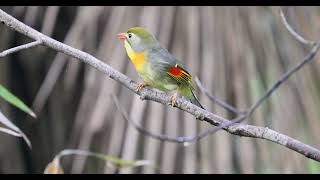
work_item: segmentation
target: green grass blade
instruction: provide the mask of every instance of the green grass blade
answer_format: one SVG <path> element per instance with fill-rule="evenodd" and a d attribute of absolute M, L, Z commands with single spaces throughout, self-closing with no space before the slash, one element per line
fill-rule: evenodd
<path fill-rule="evenodd" d="M 18 98 L 7 90 L 6 88 L 1 85 L 0 86 L 0 96 L 5 100 L 11 104 L 15 106 L 21 110 L 27 113 L 33 117 L 36 118 L 36 114 L 26 105 Z"/>
<path fill-rule="evenodd" d="M 122 167 L 131 167 L 144 166 L 148 166 L 153 167 L 153 163 L 151 161 L 147 160 L 125 160 L 112 156 L 99 153 L 96 153 L 84 150 L 74 149 L 64 149 L 66 150 L 62 150 L 59 154 L 56 155 L 54 159 L 51 163 L 47 165 L 47 167 L 51 167 L 51 169 L 57 170 L 58 168 L 62 169 L 59 164 L 60 164 L 60 160 L 63 156 L 76 155 L 93 157 L 110 163 L 113 165 L 121 168 Z M 53 162 L 56 162 L 55 165 L 52 165 Z"/>

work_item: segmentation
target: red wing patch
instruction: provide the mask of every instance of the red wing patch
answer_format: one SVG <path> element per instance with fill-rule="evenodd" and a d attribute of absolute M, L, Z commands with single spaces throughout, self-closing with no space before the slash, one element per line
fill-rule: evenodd
<path fill-rule="evenodd" d="M 191 80 L 191 78 L 192 78 L 190 74 L 182 68 L 177 65 L 174 66 L 169 68 L 167 72 L 167 74 L 174 78 L 175 79 L 180 82 L 184 82 L 185 83 L 190 84 Z"/>
<path fill-rule="evenodd" d="M 169 68 L 168 73 L 169 73 L 174 76 L 176 76 L 176 77 L 181 75 L 182 71 L 181 73 L 182 70 L 179 68 L 174 66 L 174 67 Z"/>

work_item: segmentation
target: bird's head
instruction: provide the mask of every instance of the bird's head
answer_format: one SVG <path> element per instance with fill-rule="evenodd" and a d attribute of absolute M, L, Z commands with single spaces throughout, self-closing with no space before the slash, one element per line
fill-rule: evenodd
<path fill-rule="evenodd" d="M 159 46 L 158 42 L 154 36 L 145 29 L 141 27 L 135 27 L 128 29 L 129 30 L 125 33 L 119 33 L 118 35 L 118 39 L 119 39 L 125 43 L 129 43 L 127 44 L 136 52 L 138 52 L 143 51 L 147 49 L 152 48 Z"/>

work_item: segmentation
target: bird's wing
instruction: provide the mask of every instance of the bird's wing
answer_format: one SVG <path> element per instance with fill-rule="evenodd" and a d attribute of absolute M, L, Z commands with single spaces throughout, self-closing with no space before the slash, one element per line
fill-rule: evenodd
<path fill-rule="evenodd" d="M 178 60 L 164 48 L 157 48 L 155 49 L 150 50 L 148 54 L 150 61 L 153 61 L 152 64 L 155 68 L 161 70 L 161 71 L 175 80 L 180 84 L 184 84 L 190 86 L 193 90 L 194 88 L 192 84 L 192 77 L 189 72 L 188 72 L 184 66 L 181 61 Z"/>

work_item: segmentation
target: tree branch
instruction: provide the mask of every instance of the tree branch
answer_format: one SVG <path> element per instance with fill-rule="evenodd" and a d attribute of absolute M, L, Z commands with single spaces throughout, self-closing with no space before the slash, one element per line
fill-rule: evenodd
<path fill-rule="evenodd" d="M 198 77 L 195 77 L 195 81 L 197 86 L 199 87 L 200 91 L 204 94 L 214 103 L 215 103 L 225 109 L 233 113 L 238 114 L 244 114 L 248 111 L 246 110 L 239 110 L 233 106 L 228 104 L 225 102 L 210 94 L 208 90 L 204 87 Z"/>
<path fill-rule="evenodd" d="M 303 44 L 313 46 L 317 43 L 316 42 L 308 40 L 303 37 L 296 32 L 289 24 L 282 10 L 282 8 L 279 8 L 279 13 L 281 17 L 282 21 L 286 28 L 293 37 L 297 40 Z"/>
<path fill-rule="evenodd" d="M 176 143 L 183 143 L 185 146 L 196 142 L 205 137 L 211 134 L 212 130 L 216 130 L 213 128 L 211 128 L 204 132 L 196 135 L 194 136 L 187 136 L 171 137 L 167 135 L 161 134 L 157 134 L 149 131 L 139 125 L 128 117 L 128 114 L 123 108 L 120 104 L 120 103 L 117 97 L 113 94 L 111 96 L 116 106 L 124 120 L 126 121 L 134 127 L 137 131 L 146 136 L 148 136 L 152 138 L 157 139 L 161 141 L 164 141 Z"/>
<path fill-rule="evenodd" d="M 293 74 L 303 67 L 304 65 L 313 60 L 320 47 L 320 42 L 315 42 L 313 41 L 307 40 L 293 30 L 293 29 L 288 23 L 285 17 L 281 8 L 280 8 L 279 12 L 281 16 L 283 22 L 285 26 L 290 33 L 294 37 L 300 42 L 306 45 L 311 45 L 313 46 L 311 50 L 308 55 L 305 56 L 301 62 L 300 62 L 291 69 L 283 74 L 266 92 L 257 102 L 250 107 L 243 111 L 239 111 L 234 107 L 226 103 L 219 100 L 215 97 L 210 94 L 207 89 L 204 88 L 199 80 L 196 77 L 196 83 L 199 88 L 200 88 L 201 92 L 205 94 L 209 99 L 228 110 L 235 113 L 242 116 L 239 116 L 232 121 L 218 126 L 219 127 L 215 127 L 210 130 L 208 130 L 208 135 L 216 132 L 221 129 L 225 128 L 233 124 L 238 123 L 244 120 L 253 114 L 254 111 L 269 97 L 270 97 L 273 92 L 280 87 L 280 85 L 286 81 Z"/>
<path fill-rule="evenodd" d="M 221 101 L 219 104 L 224 107 L 228 110 L 239 114 L 240 116 L 232 121 L 214 128 L 216 130 L 211 130 L 211 135 L 219 130 L 229 126 L 235 123 L 238 123 L 242 121 L 252 115 L 252 113 L 269 97 L 270 97 L 273 92 L 293 74 L 296 72 L 313 59 L 320 47 L 320 43 L 316 43 L 308 55 L 304 57 L 304 59 L 291 69 L 283 74 L 266 92 L 260 99 L 249 108 L 245 109 L 247 110 L 240 111 L 233 107 Z M 198 79 L 196 79 L 197 83 L 196 83 L 200 88 L 202 92 L 214 102 L 218 103 L 218 99 L 211 95 L 208 91 L 208 90 L 203 87 L 201 83 Z"/>
<path fill-rule="evenodd" d="M 191 141 L 193 141 L 193 138 L 185 137 L 170 137 L 166 135 L 160 134 L 156 134 L 149 131 L 145 129 L 136 123 L 128 117 L 128 114 L 123 108 L 120 104 L 120 103 L 117 97 L 113 94 L 112 95 L 112 99 L 124 120 L 126 121 L 134 127 L 137 131 L 146 136 L 148 136 L 152 138 L 157 139 L 161 141 L 165 141 L 177 143 L 183 143 Z"/>
<path fill-rule="evenodd" d="M 73 57 L 90 65 L 106 75 L 120 83 L 133 92 L 134 92 L 137 87 L 136 83 L 123 74 L 89 54 L 71 47 L 53 39 L 39 32 L 17 20 L 0 9 L 0 21 L 4 24 L 12 29 L 25 35 L 35 40 L 41 40 L 45 46 Z M 248 125 L 238 124 L 232 124 L 234 125 L 224 128 L 228 132 L 234 135 L 257 138 L 266 139 L 284 146 L 302 154 L 309 158 L 316 160 L 320 162 L 320 151 L 299 141 L 277 132 L 266 128 Z M 202 109 L 194 105 L 183 98 L 177 98 L 177 107 L 193 115 L 198 119 L 203 120 L 213 125 L 219 125 L 229 123 L 230 121 L 224 118 Z M 170 98 L 167 94 L 150 89 L 145 88 L 141 92 L 137 93 L 141 98 L 158 102 L 166 105 L 170 102 Z"/>
<path fill-rule="evenodd" d="M 237 125 L 239 126 L 234 126 L 227 130 L 232 134 L 240 136 L 256 138 L 265 139 L 270 141 L 284 146 L 306 156 L 307 157 L 315 160 L 320 162 L 320 157 L 319 150 L 303 143 L 297 140 L 270 129 L 266 127 L 261 127 L 249 125 Z M 172 137 L 162 134 L 156 134 L 149 131 L 140 126 L 130 119 L 125 111 L 120 104 L 116 96 L 112 95 L 113 100 L 117 108 L 120 112 L 123 118 L 135 128 L 139 132 L 145 135 L 158 140 L 163 141 L 178 143 L 183 143 L 185 147 L 191 143 L 197 142 L 201 139 L 215 132 L 221 128 L 219 127 L 212 128 L 206 131 L 195 136 L 189 136 Z M 235 121 L 243 120 L 248 115 L 243 115 L 238 117 Z M 230 121 L 222 126 L 228 126 L 234 123 L 234 121 Z"/>
<path fill-rule="evenodd" d="M 31 48 L 42 44 L 42 41 L 40 40 L 36 40 L 36 41 L 22 45 L 12 48 L 11 48 L 0 53 L 0 57 L 4 57 L 8 55 L 22 50 Z"/>

